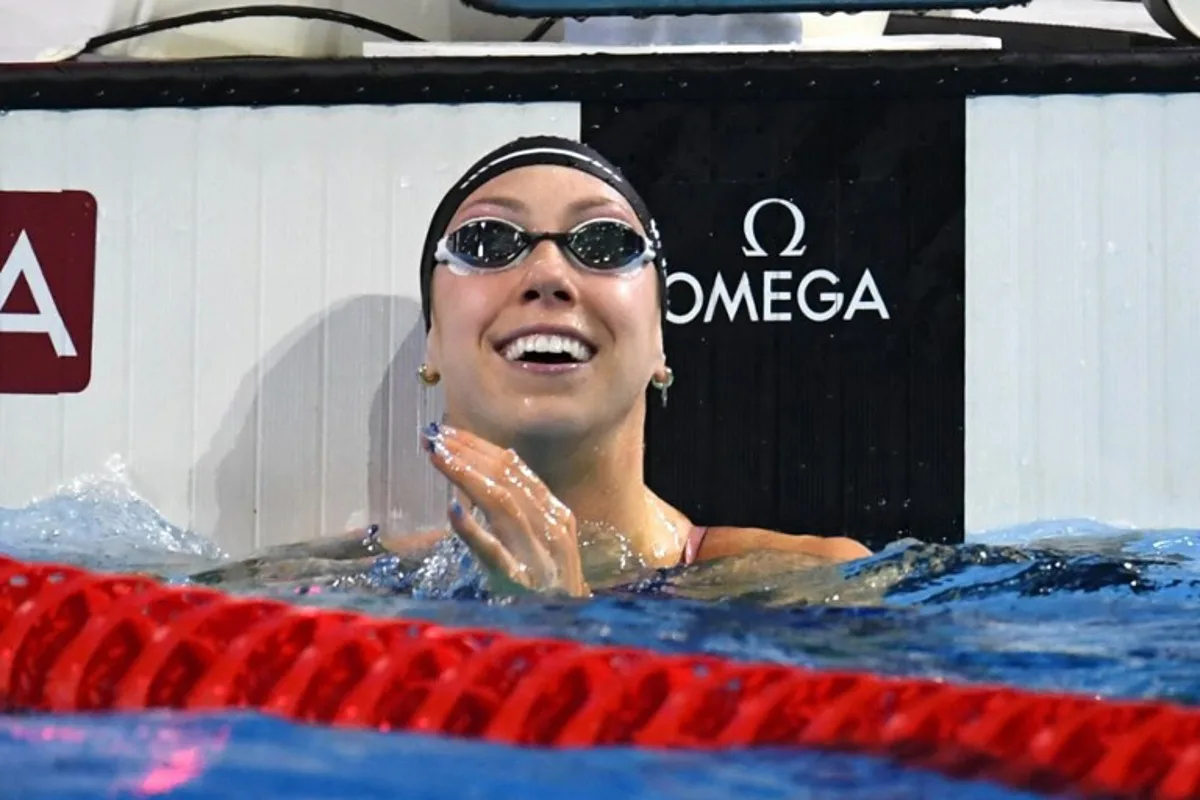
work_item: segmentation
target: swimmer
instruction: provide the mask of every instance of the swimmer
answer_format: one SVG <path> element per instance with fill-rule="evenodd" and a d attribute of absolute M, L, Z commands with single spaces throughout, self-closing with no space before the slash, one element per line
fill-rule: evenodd
<path fill-rule="evenodd" d="M 643 480 L 644 432 L 648 396 L 665 403 L 674 378 L 663 347 L 666 264 L 658 230 L 639 194 L 601 154 L 577 142 L 552 136 L 511 141 L 481 159 L 455 184 L 434 213 L 421 258 L 421 290 L 427 341 L 419 381 L 444 393 L 445 418 L 420 432 L 430 462 L 452 485 L 448 523 L 486 569 L 493 587 L 587 597 L 595 586 L 581 552 L 591 546 L 621 550 L 621 563 L 634 569 L 671 567 L 762 551 L 787 553 L 807 563 L 833 564 L 871 555 L 868 549 L 853 539 L 790 534 L 754 528 L 701 526 L 656 495 Z M 377 541 L 393 552 L 413 557 L 432 548 L 446 530 L 419 532 L 383 531 Z"/>

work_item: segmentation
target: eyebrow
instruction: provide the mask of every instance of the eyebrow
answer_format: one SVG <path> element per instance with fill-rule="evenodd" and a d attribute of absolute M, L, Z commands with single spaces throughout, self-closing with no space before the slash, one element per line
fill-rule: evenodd
<path fill-rule="evenodd" d="M 468 208 L 480 205 L 492 205 L 518 212 L 525 212 L 529 210 L 528 205 L 520 200 L 509 196 L 486 196 L 478 198 L 470 203 Z M 571 214 L 578 214 L 595 208 L 608 206 L 621 208 L 622 204 L 615 199 L 601 196 L 594 196 L 575 201 L 566 208 Z"/>
<path fill-rule="evenodd" d="M 576 201 L 568 206 L 568 211 L 575 214 L 601 207 L 612 207 L 623 208 L 623 204 L 612 198 L 598 196 L 595 196 Z"/>
<path fill-rule="evenodd" d="M 521 201 L 512 197 L 502 196 L 491 197 L 485 196 L 474 200 L 465 207 L 469 208 L 479 205 L 490 205 L 497 206 L 520 212 L 528 210 L 527 205 Z"/>

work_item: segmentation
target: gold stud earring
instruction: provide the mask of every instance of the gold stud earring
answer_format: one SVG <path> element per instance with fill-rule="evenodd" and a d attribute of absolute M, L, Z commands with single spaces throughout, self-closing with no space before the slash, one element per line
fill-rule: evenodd
<path fill-rule="evenodd" d="M 674 382 L 674 374 L 672 369 L 668 366 L 664 366 L 664 377 L 660 378 L 657 374 L 651 378 L 651 386 L 658 390 L 661 395 L 662 404 L 664 408 L 667 406 L 668 395 L 668 391 Z"/>
<path fill-rule="evenodd" d="M 419 368 L 417 372 L 419 380 L 427 387 L 431 387 L 437 385 L 441 377 L 439 373 L 427 364 L 423 363 Z"/>

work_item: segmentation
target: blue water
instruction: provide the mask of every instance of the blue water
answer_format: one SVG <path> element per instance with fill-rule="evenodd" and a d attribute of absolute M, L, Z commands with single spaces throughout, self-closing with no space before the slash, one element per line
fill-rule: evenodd
<path fill-rule="evenodd" d="M 1127 698 L 1156 698 L 1191 704 L 1200 697 L 1200 531 L 1131 531 L 1079 520 L 1045 522 L 980 535 L 956 549 L 903 542 L 840 570 L 773 576 L 772 590 L 734 600 L 689 600 L 689 575 L 658 573 L 637 586 L 586 602 L 491 602 L 460 562 L 436 576 L 406 574 L 389 559 L 377 560 L 352 577 L 265 580 L 231 590 L 289 597 L 300 603 L 356 608 L 375 614 L 422 618 L 455 625 L 492 626 L 513 632 L 821 667 L 837 667 Z M 871 758 L 812 752 L 664 753 L 617 750 L 546 752 L 420 736 L 325 730 L 247 713 L 202 716 L 157 714 L 0 717 L 0 764 L 6 769 L 2 795 L 21 798 L 132 797 L 444 798 L 837 798 L 1028 797 L 992 784 L 957 781 Z M 180 577 L 223 560 L 206 540 L 171 526 L 117 480 L 81 482 L 48 499 L 19 509 L 0 509 L 0 551 L 20 557 L 80 563 L 101 569 L 146 568 Z M 834 602 L 804 605 L 787 599 L 817 596 Z"/>

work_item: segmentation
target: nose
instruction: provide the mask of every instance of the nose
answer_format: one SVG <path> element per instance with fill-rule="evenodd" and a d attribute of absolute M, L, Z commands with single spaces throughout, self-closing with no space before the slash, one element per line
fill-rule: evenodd
<path fill-rule="evenodd" d="M 553 241 L 540 241 L 526 259 L 522 292 L 522 301 L 528 303 L 538 302 L 549 305 L 574 304 L 578 297 L 578 288 L 576 284 L 577 272 L 566 259 L 565 255 Z"/>

